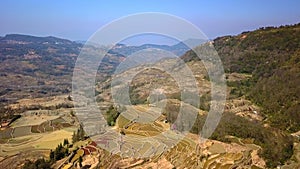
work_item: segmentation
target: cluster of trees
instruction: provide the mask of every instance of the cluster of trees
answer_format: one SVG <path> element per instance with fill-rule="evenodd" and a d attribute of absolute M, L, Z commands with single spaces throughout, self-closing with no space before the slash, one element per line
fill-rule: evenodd
<path fill-rule="evenodd" d="M 63 144 L 61 143 L 56 147 L 54 151 L 52 150 L 50 150 L 50 156 L 49 154 L 50 159 L 49 160 L 45 160 L 44 158 L 37 159 L 36 161 L 27 160 L 23 166 L 22 169 L 50 169 L 52 164 L 59 160 L 60 160 L 70 155 L 69 149 L 70 145 L 68 139 L 64 139 Z"/>
<path fill-rule="evenodd" d="M 244 96 L 248 97 L 249 93 L 249 90 L 250 92 L 252 85 L 253 87 L 253 80 L 249 79 L 243 79 L 245 80 L 235 81 L 227 81 L 227 86 L 230 87 L 231 87 L 230 94 L 229 98 L 234 99 L 232 98 L 237 98 L 243 96 Z"/>
<path fill-rule="evenodd" d="M 62 159 L 70 154 L 69 149 L 69 143 L 68 139 L 64 139 L 63 144 L 59 144 L 54 151 L 52 149 L 50 152 L 50 161 L 53 162 L 57 161 L 61 159 Z"/>
<path fill-rule="evenodd" d="M 107 119 L 107 124 L 110 126 L 114 126 L 118 117 L 119 117 L 120 113 L 114 106 L 110 106 L 106 113 Z"/>
<path fill-rule="evenodd" d="M 279 128 L 291 132 L 296 132 L 300 130 L 300 102 L 299 104 L 300 96 L 300 90 L 299 86 L 300 82 L 300 49 L 289 62 L 285 67 L 279 68 L 274 72 L 272 76 L 265 78 L 260 79 L 252 89 L 250 93 L 250 98 L 257 104 L 264 108 L 264 113 L 269 116 L 269 121 L 273 127 Z"/>
<path fill-rule="evenodd" d="M 27 160 L 24 165 L 23 168 L 24 169 L 50 169 L 51 167 L 51 162 L 50 164 L 48 160 L 47 162 L 44 158 L 40 158 L 42 159 L 39 159 L 33 162 L 34 161 Z"/>
<path fill-rule="evenodd" d="M 79 128 L 76 133 L 74 130 L 72 137 L 72 142 L 73 144 L 77 142 L 85 139 L 85 133 L 83 128 L 81 124 Z"/>
<path fill-rule="evenodd" d="M 27 160 L 24 165 L 22 169 L 50 169 L 52 164 L 53 164 L 57 161 L 69 156 L 71 152 L 70 151 L 69 149 L 74 145 L 70 144 L 68 139 L 64 139 L 62 144 L 61 142 L 54 150 L 50 150 L 49 159 L 50 160 L 46 160 L 43 158 L 39 159 L 35 161 L 33 161 Z M 82 126 L 81 124 L 79 128 L 76 133 L 75 131 L 73 134 L 72 141 L 74 143 L 78 141 L 86 139 L 85 138 L 85 134 Z M 82 167 L 81 162 L 82 164 L 82 157 L 80 157 L 79 160 L 80 167 Z M 73 155 L 76 154 L 77 149 L 76 149 L 74 150 L 73 151 Z"/>

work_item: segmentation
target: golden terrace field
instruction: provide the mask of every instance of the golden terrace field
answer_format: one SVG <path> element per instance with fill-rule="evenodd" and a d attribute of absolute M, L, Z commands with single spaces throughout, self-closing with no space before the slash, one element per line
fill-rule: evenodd
<path fill-rule="evenodd" d="M 48 159 L 50 149 L 55 149 L 58 144 L 62 143 L 64 139 L 68 139 L 71 143 L 73 133 L 77 128 L 78 122 L 71 112 L 73 111 L 72 108 L 60 108 L 55 105 L 67 104 L 66 96 L 59 96 L 61 97 L 39 99 L 35 100 L 20 100 L 20 102 L 15 105 L 11 105 L 13 108 L 25 106 L 28 110 L 22 113 L 20 118 L 10 124 L 8 128 L 1 128 L 0 133 L 0 168 L 12 167 L 17 168 L 25 159 L 34 159 L 42 157 L 47 157 Z M 43 109 L 35 110 L 30 110 L 30 107 L 34 107 L 38 105 Z M 52 107 L 52 109 L 48 109 L 45 107 Z M 13 159 L 16 163 L 11 163 Z M 26 157 L 20 157 L 26 154 Z M 7 166 L 8 163 L 12 164 Z"/>

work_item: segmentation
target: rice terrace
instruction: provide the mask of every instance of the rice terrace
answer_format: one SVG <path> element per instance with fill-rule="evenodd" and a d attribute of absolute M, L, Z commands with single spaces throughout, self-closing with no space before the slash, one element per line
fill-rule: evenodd
<path fill-rule="evenodd" d="M 291 0 L 277 1 L 246 0 L 242 2 L 181 0 L 163 1 L 123 1 L 119 0 L 111 1 L 17 1 L 11 0 L 0 2 L 0 160 L 0 169 L 300 169 L 300 9 L 300 1 Z"/>

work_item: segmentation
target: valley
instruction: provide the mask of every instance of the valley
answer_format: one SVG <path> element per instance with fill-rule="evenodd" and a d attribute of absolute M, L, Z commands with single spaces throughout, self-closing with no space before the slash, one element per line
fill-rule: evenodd
<path fill-rule="evenodd" d="M 82 44 L 52 37 L 43 38 L 21 35 L 10 35 L 0 38 L 1 80 L 0 92 L 1 104 L 0 120 L 1 124 L 0 137 L 0 168 L 10 169 L 21 168 L 42 158 L 47 165 L 59 169 L 81 168 L 85 166 L 89 168 L 202 168 L 228 169 L 233 168 L 249 168 L 253 169 L 281 167 L 287 169 L 300 168 L 299 155 L 299 95 L 299 52 L 300 24 L 287 26 L 264 28 L 234 36 L 228 36 L 217 38 L 211 42 L 200 44 L 195 49 L 201 50 L 207 45 L 214 45 L 224 65 L 227 88 L 224 110 L 221 114 L 221 119 L 212 135 L 205 139 L 201 137 L 212 103 L 212 86 L 215 82 L 209 78 L 206 65 L 213 67 L 212 63 L 205 65 L 194 53 L 183 46 L 164 46 L 156 45 L 128 46 L 119 44 L 110 50 L 99 68 L 95 84 L 95 99 L 103 117 L 92 117 L 93 112 L 88 109 L 79 113 L 75 111 L 90 105 L 80 105 L 73 97 L 71 91 L 71 81 L 74 65 Z M 127 56 L 139 50 L 153 47 L 166 50 L 182 56 L 178 58 L 164 58 L 154 62 L 128 66 L 120 71 L 115 72 Z M 94 135 L 89 135 L 85 125 L 98 120 L 101 129 Z M 128 86 L 128 96 L 123 98 L 123 93 Z M 195 100 L 193 95 L 199 95 L 200 101 Z M 89 46 L 92 52 L 96 46 Z"/>

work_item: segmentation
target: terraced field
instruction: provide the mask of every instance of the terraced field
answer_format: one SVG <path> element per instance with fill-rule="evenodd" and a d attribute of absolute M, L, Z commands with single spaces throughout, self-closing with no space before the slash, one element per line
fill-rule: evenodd
<path fill-rule="evenodd" d="M 49 133 L 32 134 L 9 139 L 7 142 L 8 143 L 0 144 L 0 157 L 2 157 L 11 156 L 19 153 L 20 152 L 30 151 L 41 150 L 45 150 L 53 149 L 66 138 L 70 140 L 71 142 L 72 135 L 74 130 L 75 132 L 77 128 L 73 127 L 65 129 L 56 131 Z"/>
<path fill-rule="evenodd" d="M 38 125 L 28 126 L 23 126 L 11 128 L 9 128 L 0 131 L 0 139 L 7 139 L 25 136 L 30 135 L 34 133 L 41 133 L 50 132 L 62 129 L 66 127 L 71 127 L 72 125 L 68 123 L 61 118 L 60 118 L 44 122 Z"/>
<path fill-rule="evenodd" d="M 14 137 L 19 137 L 29 135 L 31 134 L 31 126 L 24 126 L 22 127 L 17 127 L 13 129 L 12 136 L 12 137 L 16 138 Z"/>
<path fill-rule="evenodd" d="M 254 150 L 247 150 L 244 146 L 238 151 L 234 152 L 230 152 L 230 150 L 226 150 L 224 146 L 228 147 L 232 150 L 234 145 L 217 142 L 208 140 L 207 142 L 203 143 L 196 143 L 188 137 L 180 141 L 178 144 L 165 154 L 167 160 L 176 166 L 180 168 L 185 168 L 183 167 L 192 168 L 202 168 L 207 169 L 211 168 L 224 169 L 234 168 L 240 165 L 242 165 L 250 168 L 254 166 L 258 168 L 251 160 L 250 152 Z"/>
<path fill-rule="evenodd" d="M 125 168 L 129 166 L 132 168 L 142 168 L 146 166 L 158 166 L 158 163 L 167 168 L 218 168 L 225 169 L 239 166 L 240 165 L 251 167 L 263 168 L 265 164 L 252 161 L 257 153 L 258 146 L 250 144 L 244 144 L 238 140 L 239 144 L 235 143 L 227 144 L 216 141 L 207 140 L 204 142 L 200 142 L 198 136 L 193 134 L 184 135 L 176 130 L 170 130 L 170 124 L 161 121 L 166 118 L 161 114 L 154 122 L 148 123 L 144 123 L 138 122 L 137 118 L 144 112 L 147 112 L 145 117 L 153 117 L 159 113 L 155 112 L 153 115 L 145 105 L 138 105 L 140 106 L 127 107 L 127 114 L 131 115 L 130 118 L 134 117 L 133 120 L 127 119 L 121 114 L 117 120 L 116 127 L 102 135 L 92 138 L 98 145 L 100 151 L 109 151 L 106 156 L 101 158 L 102 160 L 109 159 L 110 165 L 102 164 L 104 166 L 112 168 Z M 132 114 L 131 112 L 129 112 L 135 109 Z"/>
<path fill-rule="evenodd" d="M 247 168 L 256 168 L 254 169 L 264 168 L 264 166 L 257 166 L 252 160 L 251 154 L 253 151 L 244 146 L 234 144 L 227 144 L 215 141 L 208 140 L 205 142 L 198 142 L 195 140 L 195 136 L 187 135 L 177 144 L 170 145 L 171 149 L 167 149 L 161 145 L 165 145 L 172 144 L 172 141 L 166 139 L 164 140 L 156 140 L 148 139 L 148 141 L 143 140 L 143 136 L 135 136 L 136 140 L 133 139 L 134 137 L 123 138 L 124 140 L 121 150 L 117 151 L 117 147 L 115 152 L 111 153 L 99 147 L 99 154 L 98 158 L 102 160 L 99 165 L 100 168 L 132 168 L 136 169 L 147 168 L 160 168 L 171 169 L 175 167 L 178 168 L 199 168 L 210 169 L 208 168 L 226 169 L 235 168 L 239 166 L 244 166 Z M 120 143 L 110 140 L 108 147 L 116 147 L 120 146 Z M 91 156 L 84 156 L 84 160 L 89 160 Z M 98 145 L 101 144 L 99 140 Z"/>
<path fill-rule="evenodd" d="M 9 126 L 14 127 L 31 126 L 39 125 L 45 122 L 53 120 L 58 118 L 61 116 L 56 115 L 23 115 L 22 118 L 21 118 L 17 120 Z M 25 114 L 27 112 L 23 113 Z"/>
<path fill-rule="evenodd" d="M 77 130 L 76 124 L 71 123 L 75 120 L 67 113 L 71 110 L 64 110 L 59 114 L 54 112 L 54 116 L 50 111 L 46 111 L 40 110 L 33 113 L 25 113 L 21 115 L 23 116 L 11 124 L 10 128 L 7 128 L 0 130 L 0 157 L 5 159 L 5 160 L 0 162 L 0 168 L 4 165 L 6 158 L 7 160 L 11 159 L 7 157 L 15 156 L 20 153 L 43 151 L 48 151 L 55 148 L 65 139 L 69 139 L 70 143 L 72 138 L 73 132 Z"/>

